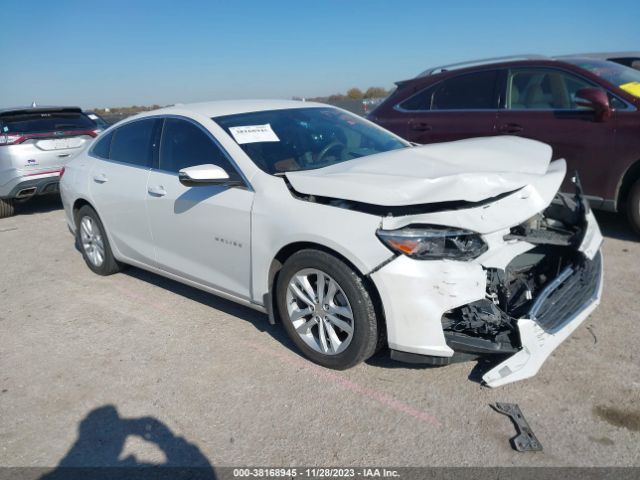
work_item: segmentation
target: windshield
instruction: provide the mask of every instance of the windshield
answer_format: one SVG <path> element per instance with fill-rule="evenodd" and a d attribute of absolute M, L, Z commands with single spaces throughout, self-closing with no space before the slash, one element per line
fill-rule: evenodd
<path fill-rule="evenodd" d="M 213 118 L 231 136 L 260 169 L 268 173 L 273 174 L 301 170 L 315 169 L 374 154 L 407 147 L 409 143 L 402 141 L 390 133 L 369 124 L 359 117 L 330 107 L 324 108 L 315 107 L 253 112 Z"/>
<path fill-rule="evenodd" d="M 640 71 L 617 63 L 602 60 L 584 59 L 569 59 L 568 62 L 578 66 L 625 90 L 634 95 L 640 97 Z"/>

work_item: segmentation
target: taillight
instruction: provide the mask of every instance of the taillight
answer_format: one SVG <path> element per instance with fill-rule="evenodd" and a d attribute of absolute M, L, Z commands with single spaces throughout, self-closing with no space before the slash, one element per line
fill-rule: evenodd
<path fill-rule="evenodd" d="M 60 169 L 59 178 L 59 179 L 63 179 L 62 178 L 65 172 L 65 168 L 64 166 Z"/>
<path fill-rule="evenodd" d="M 0 146 L 13 145 L 21 143 L 28 139 L 33 139 L 61 138 L 75 136 L 87 135 L 96 138 L 101 131 L 100 129 L 93 129 L 91 130 L 82 130 L 66 131 L 61 134 L 52 132 L 36 133 L 0 133 Z"/>
<path fill-rule="evenodd" d="M 3 133 L 5 134 L 0 134 L 0 146 L 4 146 L 17 144 L 20 143 L 26 139 L 26 137 L 20 134 L 15 134 Z"/>

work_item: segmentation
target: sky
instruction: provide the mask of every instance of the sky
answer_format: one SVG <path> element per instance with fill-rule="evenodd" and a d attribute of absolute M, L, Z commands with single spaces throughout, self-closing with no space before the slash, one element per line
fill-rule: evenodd
<path fill-rule="evenodd" d="M 410 78 L 429 67 L 472 59 L 527 53 L 550 55 L 596 51 L 640 50 L 640 12 L 636 0 L 620 0 L 606 4 L 596 0 L 423 1 L 341 0 L 264 0 L 218 1 L 112 0 L 97 2 L 82 0 L 42 0 L 18 1 L 0 0 L 0 107 L 36 103 L 78 105 L 85 108 L 182 103 L 222 99 L 311 97 L 343 92 L 354 86 L 364 90 L 370 86 L 392 87 L 395 81 Z"/>

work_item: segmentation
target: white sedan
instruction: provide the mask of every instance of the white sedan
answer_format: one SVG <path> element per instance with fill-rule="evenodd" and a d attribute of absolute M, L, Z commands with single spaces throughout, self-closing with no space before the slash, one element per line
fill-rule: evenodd
<path fill-rule="evenodd" d="M 134 265 L 267 313 L 271 322 L 281 322 L 293 342 L 311 360 L 328 368 L 345 369 L 364 361 L 380 349 L 389 348 L 392 358 L 407 362 L 440 365 L 492 355 L 498 364 L 482 377 L 490 387 L 534 376 L 546 358 L 595 309 L 601 294 L 600 231 L 578 188 L 576 195 L 557 194 L 566 170 L 564 160 L 552 161 L 548 145 L 515 137 L 495 137 L 416 147 L 360 117 L 326 105 L 289 101 L 227 101 L 175 106 L 141 114 L 116 124 L 101 134 L 89 149 L 69 163 L 62 174 L 61 191 L 67 220 L 88 267 L 101 276 L 116 273 L 125 265 Z"/>

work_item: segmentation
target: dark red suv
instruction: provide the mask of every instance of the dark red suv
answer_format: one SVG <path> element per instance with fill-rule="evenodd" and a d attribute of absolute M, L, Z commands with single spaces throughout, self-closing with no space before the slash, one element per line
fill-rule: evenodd
<path fill-rule="evenodd" d="M 552 145 L 554 158 L 566 158 L 569 174 L 562 189 L 570 191 L 569 179 L 573 171 L 578 171 L 585 191 L 593 207 L 611 211 L 626 211 L 633 227 L 640 234 L 640 71 L 608 61 L 585 58 L 562 58 L 528 57 L 515 59 L 497 59 L 430 69 L 413 79 L 399 82 L 394 93 L 369 115 L 369 119 L 413 142 L 422 144 L 455 140 L 472 137 L 498 135 L 518 135 L 539 140 Z"/>

